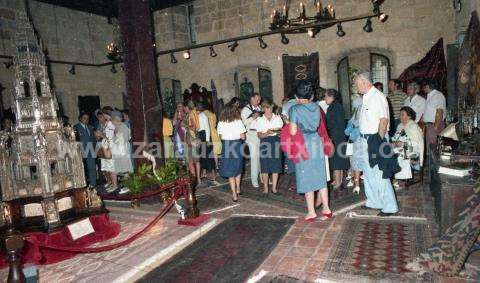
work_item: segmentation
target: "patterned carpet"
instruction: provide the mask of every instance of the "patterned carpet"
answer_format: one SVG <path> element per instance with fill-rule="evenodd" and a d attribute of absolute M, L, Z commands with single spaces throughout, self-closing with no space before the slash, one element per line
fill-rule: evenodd
<path fill-rule="evenodd" d="M 385 281 L 393 281 L 409 279 L 413 281 L 431 281 L 432 277 L 428 274 L 423 277 L 411 272 L 406 266 L 414 258 L 426 250 L 431 241 L 428 230 L 428 224 L 424 221 L 413 221 L 373 219 L 348 218 L 342 227 L 342 231 L 333 246 L 322 273 L 322 277 L 331 279 L 346 280 L 358 279 L 362 277 Z"/>
<path fill-rule="evenodd" d="M 278 206 L 302 213 L 306 212 L 306 205 L 304 196 L 297 193 L 294 175 L 289 175 L 285 174 L 280 176 L 278 186 L 278 194 L 269 193 L 268 196 L 264 196 L 262 188 L 256 188 L 252 187 L 250 182 L 246 181 L 242 183 L 242 197 L 243 197 Z M 365 200 L 365 195 L 362 188 L 359 195 L 353 193 L 351 189 L 336 190 L 334 191 L 330 190 L 330 206 L 333 211 L 337 211 L 338 210 L 359 202 Z"/>
<path fill-rule="evenodd" d="M 295 221 L 291 219 L 243 217 L 232 217 L 219 224 L 205 235 L 187 247 L 172 258 L 149 273 L 137 282 L 244 282 L 248 277 L 269 254 Z"/>

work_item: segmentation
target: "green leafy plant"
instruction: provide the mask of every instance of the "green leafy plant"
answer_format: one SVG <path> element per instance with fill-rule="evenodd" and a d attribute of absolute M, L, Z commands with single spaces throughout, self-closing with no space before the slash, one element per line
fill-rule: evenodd
<path fill-rule="evenodd" d="M 121 185 L 129 188 L 132 195 L 139 194 L 143 192 L 146 187 L 153 185 L 162 185 L 167 184 L 174 181 L 181 176 L 185 174 L 180 165 L 177 159 L 166 159 L 165 165 L 158 168 L 153 173 L 153 169 L 152 165 L 147 164 L 143 164 L 138 167 L 135 172 L 131 174 L 125 179 L 121 183 Z"/>

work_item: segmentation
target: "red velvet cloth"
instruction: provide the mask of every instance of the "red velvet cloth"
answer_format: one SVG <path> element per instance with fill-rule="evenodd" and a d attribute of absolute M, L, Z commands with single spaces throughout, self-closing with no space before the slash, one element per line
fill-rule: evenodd
<path fill-rule="evenodd" d="M 102 214 L 89 217 L 95 232 L 94 233 L 73 241 L 67 227 L 61 229 L 50 233 L 38 232 L 26 233 L 25 238 L 32 239 L 46 245 L 51 245 L 62 246 L 72 248 L 80 248 L 89 246 L 95 243 L 104 241 L 116 237 L 120 232 L 121 228 L 120 224 L 110 220 L 108 214 Z M 55 263 L 74 257 L 78 252 L 63 251 L 45 248 L 39 246 L 31 243 L 30 241 L 25 241 L 25 246 L 22 253 L 22 263 L 34 263 L 38 265 L 49 264 Z M 2 268 L 9 265 L 6 261 L 4 252 L 0 252 L 0 268 Z"/>
<path fill-rule="evenodd" d="M 280 134 L 281 146 L 282 151 L 286 153 L 288 157 L 293 163 L 298 164 L 302 160 L 308 160 L 309 156 L 308 152 L 306 148 L 305 141 L 303 134 L 299 128 L 295 135 L 291 135 L 288 123 L 283 126 Z"/>
<path fill-rule="evenodd" d="M 306 148 L 305 141 L 303 134 L 299 128 L 294 136 L 290 134 L 289 126 L 287 123 L 282 129 L 280 134 L 281 146 L 282 151 L 286 153 L 289 159 L 291 159 L 293 163 L 298 164 L 302 160 L 309 160 L 309 154 Z M 330 156 L 334 153 L 334 146 L 327 129 L 325 115 L 324 111 L 320 107 L 320 124 L 317 130 L 318 134 L 322 140 L 324 152 L 325 155 Z"/>
<path fill-rule="evenodd" d="M 334 145 L 330 137 L 329 136 L 326 123 L 326 119 L 325 114 L 322 108 L 320 108 L 320 124 L 318 129 L 318 133 L 322 140 L 324 152 L 325 155 L 329 156 L 333 155 L 334 151 Z"/>

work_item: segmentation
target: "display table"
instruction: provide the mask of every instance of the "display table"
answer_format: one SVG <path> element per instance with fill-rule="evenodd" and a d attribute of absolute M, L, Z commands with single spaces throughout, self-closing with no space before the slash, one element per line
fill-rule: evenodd
<path fill-rule="evenodd" d="M 434 201 L 435 214 L 440 230 L 440 234 L 444 233 L 446 229 L 452 225 L 457 221 L 459 213 L 464 209 L 465 200 L 474 193 L 474 191 L 476 180 L 472 180 L 470 176 L 464 177 L 459 177 L 438 173 L 439 166 L 449 167 L 449 161 L 444 161 L 439 158 L 438 152 L 431 150 L 430 153 L 430 188 Z"/>

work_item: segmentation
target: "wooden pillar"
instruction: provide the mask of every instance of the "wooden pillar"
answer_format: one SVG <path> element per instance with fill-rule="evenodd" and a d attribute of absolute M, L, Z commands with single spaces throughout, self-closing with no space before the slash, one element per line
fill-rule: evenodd
<path fill-rule="evenodd" d="M 164 156 L 163 151 L 162 124 L 163 119 L 161 98 L 159 93 L 154 42 L 153 19 L 148 0 L 118 0 L 119 23 L 124 53 L 123 57 L 126 83 L 126 88 L 129 104 L 130 117 L 132 125 L 132 138 L 135 151 L 139 147 L 147 146 L 154 141 L 158 146 L 155 150 Z M 142 159 L 135 159 L 137 164 Z"/>

